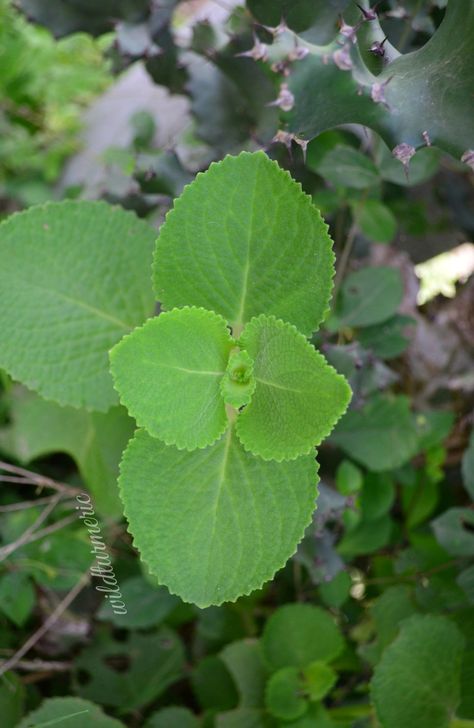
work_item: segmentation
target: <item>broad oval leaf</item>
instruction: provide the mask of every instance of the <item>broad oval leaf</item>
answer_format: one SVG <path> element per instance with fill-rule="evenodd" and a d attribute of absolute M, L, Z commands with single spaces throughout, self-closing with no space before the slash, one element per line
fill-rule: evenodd
<path fill-rule="evenodd" d="M 318 327 L 327 310 L 332 286 L 333 260 L 332 244 L 325 224 L 310 199 L 290 176 L 262 152 L 252 153 L 243 152 L 237 157 L 228 156 L 221 162 L 212 164 L 207 172 L 200 174 L 175 203 L 160 231 L 154 258 L 154 283 L 157 296 L 165 309 L 191 304 L 219 312 L 230 323 L 236 336 L 253 316 L 263 313 L 271 314 L 290 322 L 307 336 Z"/>
<path fill-rule="evenodd" d="M 421 728 L 449 728 L 453 714 L 459 702 L 460 688 L 459 684 L 464 640 L 456 626 L 445 617 L 432 615 L 412 617 L 403 623 L 400 633 L 393 643 L 384 651 L 381 662 L 377 665 L 372 682 L 372 696 L 380 723 L 385 728 L 399 728 L 403 726 Z"/>
<path fill-rule="evenodd" d="M 119 481 L 120 491 L 135 546 L 140 550 L 142 559 L 159 581 L 183 599 L 202 607 L 234 600 L 260 587 L 280 569 L 294 552 L 310 521 L 316 498 L 316 462 L 311 455 L 286 463 L 266 462 L 244 451 L 230 428 L 225 436 L 207 450 L 180 451 L 151 437 L 143 430 L 138 431 L 125 452 Z"/>
<path fill-rule="evenodd" d="M 153 312 L 154 300 L 148 276 L 155 234 L 152 228 L 129 212 L 100 202 L 66 201 L 33 208 L 8 218 L 0 227 L 0 329 L 2 333 L 0 364 L 11 376 L 42 395 L 61 404 L 102 411 L 119 402 L 108 368 L 108 351 L 119 340 Z"/>
<path fill-rule="evenodd" d="M 201 309 L 185 307 L 168 312 L 151 319 L 116 345 L 110 354 L 112 375 L 122 402 L 135 418 L 139 426 L 143 427 L 153 436 L 180 449 L 192 450 L 213 444 L 223 433 L 228 425 L 224 403 L 220 390 L 220 384 L 225 371 L 233 342 L 224 319 L 215 313 Z"/>
<path fill-rule="evenodd" d="M 335 315 L 342 326 L 363 327 L 383 322 L 395 314 L 402 300 L 403 294 L 403 284 L 399 271 L 388 267 L 382 266 L 378 267 L 368 267 L 348 275 L 344 282 L 338 299 L 336 303 Z"/>
<path fill-rule="evenodd" d="M 257 384 L 250 403 L 237 418 L 236 432 L 245 449 L 267 460 L 273 459 L 279 461 L 295 458 L 308 453 L 328 435 L 337 421 L 345 411 L 350 400 L 351 392 L 345 378 L 337 373 L 294 326 L 272 317 L 262 315 L 252 320 L 246 327 L 239 342 L 254 360 L 254 376 Z"/>

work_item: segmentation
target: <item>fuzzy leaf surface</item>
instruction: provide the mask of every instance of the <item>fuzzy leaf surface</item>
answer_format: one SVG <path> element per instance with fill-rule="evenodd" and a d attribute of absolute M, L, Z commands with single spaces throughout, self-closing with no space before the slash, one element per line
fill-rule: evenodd
<path fill-rule="evenodd" d="M 345 379 L 335 371 L 294 326 L 272 317 L 261 315 L 250 322 L 246 327 L 239 342 L 254 360 L 254 372 L 256 387 L 250 403 L 240 414 L 237 421 L 237 434 L 245 449 L 265 459 L 281 461 L 307 454 L 328 435 L 336 422 L 347 408 L 351 395 L 349 387 Z"/>
<path fill-rule="evenodd" d="M 125 452 L 121 467 L 119 486 L 134 543 L 152 573 L 173 593 L 202 607 L 233 600 L 258 588 L 278 570 L 294 552 L 311 518 L 316 496 L 316 463 L 311 455 L 286 463 L 266 462 L 244 451 L 230 428 L 226 435 L 207 450 L 180 451 L 151 437 L 143 430 L 138 431 Z"/>
<path fill-rule="evenodd" d="M 129 212 L 100 202 L 66 201 L 32 208 L 9 218 L 0 226 L 0 327 L 2 334 L 0 364 L 11 376 L 42 395 L 61 404 L 102 411 L 119 402 L 108 369 L 108 351 L 114 344 L 151 314 L 154 305 L 149 272 L 155 234 L 152 228 Z"/>
<path fill-rule="evenodd" d="M 412 617 L 403 623 L 399 636 L 384 652 L 381 662 L 377 665 L 372 682 L 372 696 L 380 723 L 383 728 L 399 728 L 403 726 L 415 726 L 419 728 L 448 728 L 451 724 L 451 719 L 459 701 L 461 664 L 464 642 L 462 635 L 454 624 L 443 616 L 427 615 Z"/>
<path fill-rule="evenodd" d="M 218 312 L 230 323 L 236 336 L 252 317 L 262 313 L 271 314 L 290 322 L 307 336 L 317 328 L 327 310 L 332 284 L 334 257 L 326 226 L 310 199 L 290 176 L 262 152 L 252 153 L 242 152 L 238 157 L 227 157 L 221 162 L 215 163 L 184 190 L 160 231 L 154 258 L 154 283 L 157 296 L 166 310 L 190 304 Z"/>
<path fill-rule="evenodd" d="M 233 342 L 224 318 L 210 311 L 187 307 L 164 313 L 149 320 L 115 346 L 110 355 L 112 375 L 122 402 L 140 425 L 152 435 L 177 448 L 191 450 L 204 447 L 215 442 L 226 429 L 228 422 L 220 389 L 220 383 L 225 372 L 229 355 Z"/>

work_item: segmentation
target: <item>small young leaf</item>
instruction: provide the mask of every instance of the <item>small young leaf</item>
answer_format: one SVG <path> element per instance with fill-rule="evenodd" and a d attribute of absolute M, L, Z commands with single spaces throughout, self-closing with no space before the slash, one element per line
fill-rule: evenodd
<path fill-rule="evenodd" d="M 19 627 L 23 625 L 33 610 L 35 603 L 35 592 L 30 579 L 27 574 L 17 571 L 13 571 L 2 576 L 0 580 L 0 611 L 2 612 Z"/>
<path fill-rule="evenodd" d="M 431 524 L 437 540 L 444 549 L 450 554 L 454 556 L 474 556 L 474 511 L 468 508 L 453 507 L 447 510 L 435 520 Z"/>
<path fill-rule="evenodd" d="M 319 661 L 315 661 L 303 670 L 304 686 L 304 690 L 308 697 L 312 701 L 320 701 L 333 687 L 337 680 L 337 673 L 330 667 L 323 662 Z"/>
<path fill-rule="evenodd" d="M 221 396 L 220 385 L 233 343 L 224 319 L 211 311 L 187 307 L 168 312 L 151 319 L 116 345 L 110 354 L 111 370 L 122 401 L 137 421 L 138 425 L 146 428 L 151 435 L 179 448 L 190 450 L 205 447 L 215 442 L 224 432 L 228 424 L 224 402 Z"/>
<path fill-rule="evenodd" d="M 389 243 L 395 236 L 397 229 L 397 221 L 390 209 L 380 201 L 375 199 L 368 199 L 359 208 L 355 206 L 354 214 L 357 223 L 362 233 L 371 240 L 381 243 Z"/>
<path fill-rule="evenodd" d="M 226 372 L 221 381 L 221 393 L 225 402 L 235 408 L 239 408 L 249 403 L 256 385 L 255 377 L 253 375 L 253 361 L 246 351 L 241 350 L 234 353 L 230 356 Z"/>
<path fill-rule="evenodd" d="M 314 661 L 330 662 L 338 656 L 344 650 L 344 642 L 336 625 L 329 613 L 320 608 L 307 604 L 295 604 L 287 604 L 274 612 L 266 623 L 262 639 L 262 647 L 264 656 L 273 670 L 288 666 L 299 668 L 304 668 Z"/>
<path fill-rule="evenodd" d="M 336 422 L 346 410 L 351 394 L 345 379 L 335 371 L 294 326 L 271 317 L 261 315 L 250 322 L 245 328 L 239 342 L 254 360 L 254 372 L 256 387 L 251 402 L 239 415 L 236 428 L 237 434 L 246 450 L 267 460 L 273 459 L 279 461 L 295 458 L 308 453 L 327 436 Z"/>
<path fill-rule="evenodd" d="M 363 475 L 360 469 L 355 464 L 348 460 L 344 459 L 337 468 L 336 475 L 336 482 L 338 491 L 345 496 L 350 496 L 359 491 L 363 483 Z"/>
<path fill-rule="evenodd" d="M 262 152 L 252 154 L 244 152 L 237 157 L 227 157 L 221 162 L 215 163 L 186 188 L 160 230 L 154 261 L 154 283 L 157 296 L 166 309 L 188 305 L 200 306 L 220 313 L 231 325 L 236 337 L 251 318 L 262 313 L 271 314 L 290 322 L 306 335 L 310 335 L 318 326 L 327 311 L 332 283 L 334 257 L 326 226 L 310 199 L 290 176 Z"/>
<path fill-rule="evenodd" d="M 460 689 L 459 683 L 464 639 L 455 625 L 443 616 L 426 615 L 412 617 L 403 623 L 400 634 L 385 651 L 381 661 L 376 668 L 372 683 L 372 694 L 378 717 L 383 728 L 400 728 L 404 726 L 416 728 L 449 728 L 451 719 L 459 701 Z"/>
<path fill-rule="evenodd" d="M 63 405 L 104 411 L 119 401 L 108 370 L 107 357 L 109 349 L 125 334 L 144 321 L 153 311 L 153 294 L 149 280 L 149 270 L 155 234 L 152 228 L 129 212 L 100 202 L 64 201 L 33 208 L 10 217 L 0 227 L 0 329 L 2 333 L 0 364 L 11 376 L 42 395 Z"/>
<path fill-rule="evenodd" d="M 121 495 L 134 542 L 152 573 L 175 594 L 202 607 L 233 600 L 258 588 L 281 568 L 294 551 L 311 519 L 316 493 L 316 463 L 311 455 L 286 463 L 267 462 L 244 451 L 230 428 L 226 435 L 207 450 L 180 451 L 151 437 L 143 430 L 137 432 L 124 454 L 119 482 Z"/>
<path fill-rule="evenodd" d="M 301 693 L 301 680 L 298 669 L 294 667 L 285 667 L 274 673 L 270 678 L 267 684 L 265 694 L 265 702 L 267 709 L 272 715 L 285 721 L 291 721 L 300 717 L 306 712 L 308 705 L 306 700 Z"/>

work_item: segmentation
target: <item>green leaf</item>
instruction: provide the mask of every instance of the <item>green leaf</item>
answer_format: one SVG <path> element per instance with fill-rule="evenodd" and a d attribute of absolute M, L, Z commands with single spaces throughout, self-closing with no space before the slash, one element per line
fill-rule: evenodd
<path fill-rule="evenodd" d="M 240 699 L 239 704 L 241 708 L 259 708 L 263 706 L 265 685 L 267 677 L 267 671 L 263 661 L 259 641 L 246 639 L 227 645 L 220 654 L 221 659 L 226 665 L 233 678 L 238 690 Z"/>
<path fill-rule="evenodd" d="M 473 501 L 474 499 L 474 430 L 472 430 L 468 446 L 464 453 L 462 461 L 462 473 L 464 486 Z"/>
<path fill-rule="evenodd" d="M 30 713 L 18 724 L 17 728 L 50 728 L 64 724 L 71 728 L 84 728 L 89 725 L 98 728 L 123 728 L 123 723 L 106 715 L 100 707 L 87 700 L 74 697 L 58 697 L 44 700 L 40 707 Z"/>
<path fill-rule="evenodd" d="M 225 321 L 221 316 L 202 309 L 185 307 L 168 312 L 151 319 L 122 340 L 110 353 L 111 367 L 115 385 L 123 403 L 141 426 L 146 428 L 151 435 L 179 449 L 203 448 L 215 442 L 226 430 L 228 422 L 220 390 L 220 383 L 226 369 L 228 359 L 233 343 Z"/>
<path fill-rule="evenodd" d="M 284 605 L 271 615 L 265 626 L 262 638 L 262 648 L 265 659 L 274 670 L 289 666 L 297 668 L 304 668 L 314 661 L 330 662 L 342 653 L 344 646 L 344 642 L 336 625 L 329 613 L 320 608 L 307 604 L 295 604 Z"/>
<path fill-rule="evenodd" d="M 371 610 L 377 633 L 378 644 L 383 651 L 395 638 L 399 631 L 399 626 L 402 621 L 416 613 L 417 611 L 411 589 L 405 585 L 398 585 L 387 588 L 380 597 L 375 600 Z"/>
<path fill-rule="evenodd" d="M 250 322 L 245 328 L 239 342 L 253 358 L 256 387 L 250 403 L 238 416 L 236 428 L 237 434 L 245 449 L 267 460 L 273 459 L 279 461 L 295 458 L 308 453 L 328 435 L 336 422 L 346 410 L 351 394 L 348 384 L 292 325 L 262 314 Z"/>
<path fill-rule="evenodd" d="M 222 378 L 220 386 L 222 395 L 225 402 L 235 408 L 239 408 L 248 404 L 251 400 L 252 395 L 256 385 L 255 377 L 253 375 L 253 366 L 254 362 L 246 351 L 240 350 L 231 354 L 224 377 Z"/>
<path fill-rule="evenodd" d="M 24 713 L 23 707 L 25 702 L 26 695 L 26 691 L 25 687 L 17 674 L 13 672 L 7 672 L 2 676 L 2 680 L 0 684 L 0 714 L 6 728 L 18 728 L 21 717 Z"/>
<path fill-rule="evenodd" d="M 152 228 L 129 212 L 100 202 L 66 201 L 33 208 L 10 217 L 0 227 L 0 328 L 2 332 L 0 364 L 11 376 L 42 395 L 63 405 L 105 411 L 118 401 L 108 369 L 108 351 L 121 338 L 152 313 L 154 303 L 149 278 L 149 268 L 155 234 Z"/>
<path fill-rule="evenodd" d="M 370 350 L 378 357 L 385 359 L 391 359 L 401 354 L 407 347 L 409 343 L 409 339 L 404 335 L 404 330 L 408 327 L 416 325 L 416 320 L 411 317 L 397 314 L 381 323 L 366 327 L 360 330 L 358 334 L 358 338 L 363 347 Z"/>
<path fill-rule="evenodd" d="M 375 165 L 367 156 L 350 146 L 346 145 L 338 145 L 326 154 L 317 166 L 318 173 L 331 183 L 337 186 L 354 188 L 355 189 L 365 189 L 379 183 L 379 174 Z"/>
<path fill-rule="evenodd" d="M 184 658 L 184 650 L 181 642 L 175 633 L 166 627 L 162 627 L 157 631 L 150 634 L 127 632 L 125 639 L 119 640 L 110 637 L 104 632 L 95 636 L 95 641 L 78 655 L 74 662 L 74 669 L 77 691 L 86 698 L 106 705 L 120 707 L 125 712 L 140 708 L 155 700 L 172 684 L 182 677 Z"/>
<path fill-rule="evenodd" d="M 397 222 L 395 217 L 389 208 L 379 200 L 373 199 L 369 199 L 359 205 L 354 205 L 354 214 L 356 222 L 361 232 L 368 238 L 373 241 L 381 243 L 390 243 L 395 236 L 397 229 Z"/>
<path fill-rule="evenodd" d="M 201 707 L 205 710 L 226 711 L 230 710 L 236 707 L 238 702 L 238 695 L 234 681 L 226 665 L 220 657 L 213 655 L 209 655 L 200 661 L 192 673 L 191 678 L 192 687 Z"/>
<path fill-rule="evenodd" d="M 19 627 L 23 625 L 30 615 L 35 605 L 36 600 L 34 590 L 30 578 L 24 573 L 16 571 L 12 571 L 3 575 L 0 581 L 0 610 Z"/>
<path fill-rule="evenodd" d="M 187 708 L 171 706 L 158 711 L 150 716 L 144 725 L 144 728 L 199 728 L 200 723 L 197 717 L 190 711 Z"/>
<path fill-rule="evenodd" d="M 470 556 L 474 555 L 474 511 L 468 508 L 460 508 L 454 507 L 446 511 L 436 519 L 431 524 L 437 540 L 444 549 L 450 554 L 454 556 Z"/>
<path fill-rule="evenodd" d="M 324 604 L 329 607 L 336 608 L 340 608 L 350 596 L 350 590 L 352 586 L 352 579 L 347 571 L 341 571 L 329 581 L 323 582 L 319 585 L 319 593 Z"/>
<path fill-rule="evenodd" d="M 265 702 L 267 709 L 272 715 L 285 721 L 289 721 L 294 720 L 300 717 L 306 712 L 308 704 L 305 698 L 301 696 L 301 680 L 298 669 L 294 667 L 285 667 L 274 673 L 270 678 L 267 684 L 265 694 Z"/>
<path fill-rule="evenodd" d="M 428 615 L 412 617 L 403 623 L 399 636 L 384 652 L 381 662 L 377 665 L 371 685 L 373 698 L 379 720 L 384 728 L 399 728 L 404 725 L 419 728 L 448 728 L 459 699 L 460 688 L 459 683 L 464 639 L 454 624 L 444 617 Z"/>
<path fill-rule="evenodd" d="M 360 495 L 360 506 L 363 514 L 363 518 L 367 520 L 375 520 L 386 514 L 391 508 L 395 499 L 395 490 L 394 483 L 390 475 L 383 473 L 367 473 L 364 478 L 363 486 Z"/>
<path fill-rule="evenodd" d="M 361 410 L 350 409 L 331 435 L 331 441 L 343 449 L 343 451 L 369 469 L 375 471 L 389 470 L 399 467 L 408 461 L 418 451 L 417 434 L 414 418 L 411 413 L 409 399 L 403 396 L 386 397 L 378 395 L 371 398 Z"/>
<path fill-rule="evenodd" d="M 337 488 L 342 495 L 349 496 L 359 491 L 363 483 L 363 476 L 361 470 L 354 464 L 351 461 L 344 459 L 339 465 L 336 472 L 336 480 Z"/>
<path fill-rule="evenodd" d="M 202 607 L 233 600 L 258 588 L 281 568 L 295 549 L 311 519 L 316 493 L 316 465 L 312 455 L 283 463 L 267 462 L 245 452 L 230 428 L 224 437 L 207 450 L 179 451 L 152 438 L 144 431 L 138 431 L 125 452 L 121 467 L 119 486 L 134 543 L 152 573 L 175 594 Z"/>
<path fill-rule="evenodd" d="M 365 327 L 385 321 L 394 315 L 401 302 L 403 294 L 403 285 L 399 271 L 392 268 L 382 267 L 368 267 L 348 275 L 344 282 L 338 299 L 336 303 L 335 314 L 343 326 L 358 327 Z"/>
<path fill-rule="evenodd" d="M 357 522 L 355 526 L 346 532 L 337 547 L 337 552 L 342 556 L 348 559 L 358 556 L 372 553 L 387 545 L 390 540 L 392 529 L 392 522 L 389 516 L 386 515 L 374 520 L 362 520 Z"/>
<path fill-rule="evenodd" d="M 120 586 L 123 601 L 126 605 L 126 614 L 121 614 L 112 610 L 109 601 L 105 598 L 97 615 L 99 619 L 112 622 L 116 626 L 129 629 L 138 628 L 147 628 L 158 624 L 163 621 L 180 602 L 175 596 L 169 594 L 168 590 L 163 587 L 155 586 L 147 581 L 141 576 L 135 576 L 124 581 Z"/>
<path fill-rule="evenodd" d="M 337 680 L 337 673 L 330 667 L 323 662 L 319 661 L 315 661 L 303 670 L 304 688 L 305 692 L 310 700 L 315 702 L 322 700 L 333 687 Z"/>
<path fill-rule="evenodd" d="M 292 323 L 306 335 L 310 335 L 325 316 L 331 291 L 334 259 L 327 227 L 309 198 L 285 171 L 261 152 L 252 154 L 244 152 L 237 157 L 227 157 L 221 162 L 213 165 L 185 189 L 161 228 L 154 259 L 154 282 L 157 295 L 165 309 L 187 305 L 201 306 L 221 314 L 231 325 L 236 338 L 250 318 L 261 313 L 274 315 Z"/>
<path fill-rule="evenodd" d="M 33 393 L 18 388 L 13 393 L 10 400 L 12 423 L 8 430 L 0 431 L 0 444 L 9 448 L 9 452 L 26 465 L 40 457 L 60 452 L 70 455 L 76 463 L 83 479 L 91 493 L 95 509 L 108 517 L 118 517 L 123 514 L 117 487 L 118 467 L 122 452 L 133 433 L 134 424 L 123 407 L 113 407 L 106 413 L 89 412 L 59 405 L 42 399 Z"/>

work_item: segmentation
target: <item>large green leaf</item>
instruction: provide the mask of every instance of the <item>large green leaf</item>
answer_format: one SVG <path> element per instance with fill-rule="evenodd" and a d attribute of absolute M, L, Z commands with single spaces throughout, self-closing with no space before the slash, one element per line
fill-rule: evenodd
<path fill-rule="evenodd" d="M 381 661 L 376 668 L 372 682 L 372 695 L 382 728 L 400 728 L 404 726 L 416 728 L 448 728 L 460 698 L 460 676 L 464 639 L 455 625 L 443 616 L 413 616 L 403 624 L 399 635 L 385 651 Z"/>
<path fill-rule="evenodd" d="M 256 387 L 250 403 L 240 414 L 237 420 L 236 431 L 245 449 L 267 460 L 273 459 L 279 461 L 294 458 L 308 453 L 327 436 L 336 422 L 347 408 L 352 393 L 345 379 L 335 371 L 294 326 L 272 317 L 262 315 L 253 319 L 245 328 L 239 342 L 254 360 L 254 372 Z"/>
<path fill-rule="evenodd" d="M 226 435 L 207 450 L 180 451 L 149 436 L 144 430 L 138 431 L 125 452 L 121 467 L 120 490 L 134 543 L 152 573 L 175 594 L 202 607 L 229 601 L 258 588 L 281 568 L 295 549 L 311 519 L 316 495 L 316 463 L 311 455 L 285 463 L 267 462 L 245 452 L 230 428 Z"/>
<path fill-rule="evenodd" d="M 264 657 L 273 670 L 289 666 L 300 668 L 308 667 L 312 662 L 318 661 L 329 662 L 336 658 L 344 649 L 344 642 L 334 620 L 328 612 L 320 608 L 307 604 L 295 604 L 287 604 L 274 612 L 266 623 L 262 639 L 262 646 Z"/>
<path fill-rule="evenodd" d="M 424 147 L 427 141 L 459 157 L 472 147 L 474 124 L 470 106 L 474 87 L 474 78 L 469 66 L 474 50 L 474 6 L 470 0 L 450 0 L 443 21 L 429 41 L 416 51 L 403 55 L 392 53 L 396 57 L 385 65 L 381 74 L 374 76 L 364 62 L 364 39 L 352 47 L 348 42 L 346 49 L 351 55 L 352 68 L 344 70 L 337 66 L 333 58 L 328 59 L 328 49 L 313 47 L 309 55 L 295 66 L 290 78 L 290 87 L 296 101 L 289 115 L 289 131 L 309 139 L 332 127 L 347 123 L 358 123 L 370 127 L 379 133 L 391 149 L 401 144 L 407 144 L 414 148 Z M 334 52 L 340 47 L 333 45 Z"/>
<path fill-rule="evenodd" d="M 377 395 L 370 399 L 361 410 L 350 409 L 331 435 L 331 441 L 342 448 L 349 455 L 369 469 L 375 471 L 382 471 L 399 467 L 409 460 L 418 450 L 417 431 L 414 418 L 410 411 L 410 402 L 405 396 L 387 397 Z"/>
<path fill-rule="evenodd" d="M 2 334 L 0 365 L 14 378 L 45 397 L 66 405 L 102 411 L 119 402 L 108 369 L 108 350 L 121 338 L 152 313 L 154 303 L 149 277 L 149 268 L 155 235 L 153 229 L 129 212 L 100 202 L 66 201 L 33 208 L 8 218 L 0 227 L 0 327 Z"/>
<path fill-rule="evenodd" d="M 37 458 L 60 452 L 70 455 L 74 459 L 86 485 L 90 490 L 95 508 L 109 518 L 121 516 L 122 508 L 117 487 L 118 468 L 122 452 L 134 431 L 134 424 L 123 407 L 113 407 L 107 413 L 89 412 L 68 407 L 62 407 L 18 387 L 9 401 L 12 423 L 8 428 L 0 432 L 0 447 L 24 464 L 28 464 Z"/>
<path fill-rule="evenodd" d="M 228 424 L 220 387 L 233 343 L 224 318 L 210 311 L 187 307 L 173 310 L 151 319 L 116 345 L 110 354 L 111 366 L 114 382 L 123 403 L 135 418 L 140 426 L 145 427 L 150 434 L 177 448 L 191 450 L 212 444 L 222 435 Z"/>
<path fill-rule="evenodd" d="M 70 728 L 83 728 L 90 726 L 96 728 L 123 728 L 123 723 L 106 715 L 100 707 L 84 699 L 73 697 L 58 697 L 45 700 L 40 707 L 30 713 L 18 724 L 18 728 L 40 728 L 65 724 Z"/>
<path fill-rule="evenodd" d="M 290 322 L 307 335 L 317 328 L 326 313 L 332 285 L 333 255 L 326 226 L 310 199 L 290 176 L 262 152 L 252 154 L 244 152 L 237 157 L 227 157 L 196 178 L 176 202 L 160 231 L 154 261 L 154 282 L 157 296 L 166 309 L 194 304 L 218 312 L 230 323 L 236 337 L 253 316 L 266 313 Z"/>

